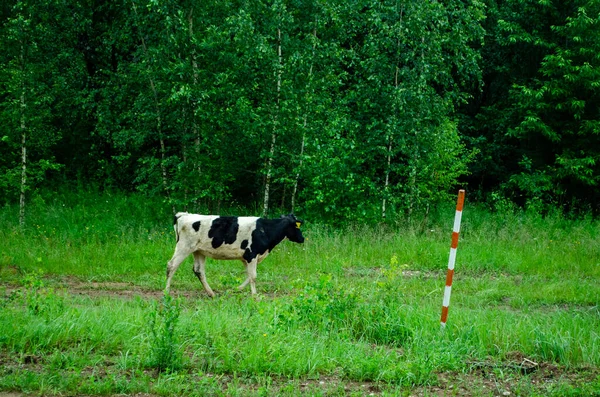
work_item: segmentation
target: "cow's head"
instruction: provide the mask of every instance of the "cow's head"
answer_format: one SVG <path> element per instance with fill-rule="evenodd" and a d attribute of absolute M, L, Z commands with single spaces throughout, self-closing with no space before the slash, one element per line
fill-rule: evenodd
<path fill-rule="evenodd" d="M 282 215 L 281 218 L 285 220 L 287 224 L 286 227 L 286 236 L 290 241 L 298 243 L 304 243 L 304 236 L 302 235 L 301 226 L 304 223 L 303 220 L 296 218 L 296 216 L 292 214 L 287 215 Z"/>

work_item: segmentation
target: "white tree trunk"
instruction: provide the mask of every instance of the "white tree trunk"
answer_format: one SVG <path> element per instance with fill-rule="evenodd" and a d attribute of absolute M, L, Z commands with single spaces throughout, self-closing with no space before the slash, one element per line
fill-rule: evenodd
<path fill-rule="evenodd" d="M 387 154 L 387 166 L 385 175 L 384 190 L 384 196 L 382 200 L 382 219 L 385 220 L 386 218 L 386 210 L 387 200 L 389 189 L 389 179 L 391 171 L 392 148 L 393 146 L 394 133 L 395 125 L 393 128 L 390 124 L 389 128 Z M 395 92 L 398 93 L 399 83 L 399 59 L 395 69 L 394 84 Z M 400 13 L 399 25 L 402 26 L 403 12 L 403 8 Z M 400 39 L 398 36 L 397 43 L 397 51 L 400 55 Z M 392 107 L 395 108 L 396 106 Z"/>
<path fill-rule="evenodd" d="M 419 190 L 417 186 L 417 180 L 418 168 L 420 160 L 419 145 L 419 128 L 422 128 L 418 123 L 414 131 L 414 135 L 412 159 L 410 166 L 410 175 L 408 183 L 409 187 L 408 219 L 408 223 L 410 224 L 412 220 L 412 216 L 419 201 Z M 424 43 L 425 39 L 423 36 L 421 40 L 422 45 L 421 50 L 421 57 L 420 74 L 422 78 L 424 74 Z M 420 91 L 423 89 L 420 82 L 418 89 Z"/>
<path fill-rule="evenodd" d="M 303 127 L 304 129 L 302 139 L 300 152 L 299 157 L 300 155 L 300 160 L 297 173 L 296 173 L 294 185 L 291 200 L 291 212 L 293 213 L 295 209 L 295 198 L 297 193 L 298 183 L 300 175 L 300 170 L 302 166 L 303 162 L 303 155 L 305 146 L 306 132 L 307 120 L 307 116 L 305 113 Z"/>
<path fill-rule="evenodd" d="M 25 93 L 26 89 L 25 82 L 25 48 L 23 40 L 21 40 L 21 51 L 20 55 L 21 71 L 21 80 L 20 109 L 20 120 L 21 142 L 21 179 L 20 190 L 19 223 L 22 228 L 25 223 L 25 196 L 27 188 L 27 145 L 26 114 L 26 102 Z"/>
<path fill-rule="evenodd" d="M 19 222 L 20 226 L 24 226 L 25 222 L 25 197 L 27 185 L 27 134 L 25 120 L 25 111 L 26 107 L 25 96 L 25 88 L 23 84 L 20 101 L 21 103 L 20 109 L 21 117 L 21 122 L 20 126 L 21 134 L 21 174 L 20 197 L 20 205 Z"/>
<path fill-rule="evenodd" d="M 392 150 L 392 144 L 393 140 L 391 132 L 388 138 L 388 147 L 387 166 L 385 178 L 384 191 L 384 196 L 382 202 L 382 217 L 385 221 L 386 217 L 386 208 L 387 196 L 389 189 L 389 180 L 391 164 Z"/>
<path fill-rule="evenodd" d="M 304 116 L 303 125 L 303 132 L 301 145 L 300 156 L 300 160 L 297 173 L 296 173 L 292 195 L 291 200 L 291 210 L 293 214 L 295 207 L 295 202 L 300 174 L 303 162 L 303 155 L 305 146 L 307 122 L 308 107 Z M 308 84 L 310 88 L 312 80 L 313 66 L 314 60 L 314 56 L 316 44 L 316 26 L 313 31 L 313 35 L 314 39 L 312 51 L 313 51 L 311 63 L 309 70 L 308 79 Z"/>
<path fill-rule="evenodd" d="M 198 125 L 196 121 L 195 113 L 195 109 L 192 108 L 192 131 L 195 138 L 196 166 L 196 170 L 199 178 L 201 175 L 200 150 L 200 146 L 201 140 L 200 133 Z M 191 56 L 192 67 L 193 73 L 193 86 L 197 88 L 199 76 L 198 69 L 195 47 L 192 47 Z M 189 33 L 190 45 L 193 46 L 193 11 L 194 9 L 192 5 L 189 15 L 188 19 L 189 27 Z M 196 193 L 196 197 L 200 196 L 199 195 L 199 186 L 197 185 Z"/>
<path fill-rule="evenodd" d="M 170 201 L 170 195 L 168 189 L 166 163 L 166 150 L 162 130 L 162 121 L 157 91 L 153 78 L 151 76 L 151 67 L 149 62 L 147 64 L 149 84 L 153 95 L 154 104 L 156 116 L 156 126 L 159 138 L 161 158 L 160 167 L 161 167 L 162 185 L 168 200 Z M 147 47 L 142 33 L 141 33 L 139 16 L 135 2 L 132 0 L 132 3 L 135 15 L 138 22 L 138 29 L 143 51 L 148 62 L 149 60 Z M 176 211 L 174 206 L 171 206 L 174 214 Z"/>
<path fill-rule="evenodd" d="M 280 109 L 280 97 L 282 77 L 282 59 L 281 36 L 281 29 L 277 28 L 278 40 L 278 59 L 276 104 L 270 148 L 267 163 L 267 170 L 265 184 L 263 207 L 263 211 L 262 215 L 266 217 L 268 214 L 272 167 L 275 150 L 276 141 L 278 126 L 278 121 Z"/>

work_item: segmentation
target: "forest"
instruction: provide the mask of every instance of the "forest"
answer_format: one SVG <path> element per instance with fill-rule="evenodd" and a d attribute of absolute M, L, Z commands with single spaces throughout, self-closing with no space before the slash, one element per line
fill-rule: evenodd
<path fill-rule="evenodd" d="M 349 221 L 372 223 L 410 219 L 455 195 L 458 188 L 466 188 L 468 200 L 487 204 L 493 209 L 509 207 L 580 214 L 600 213 L 600 0 L 458 0 L 436 1 L 406 0 L 251 1 L 97 0 L 6 0 L 0 6 L 0 204 L 20 207 L 19 221 L 26 224 L 28 203 L 40 192 L 63 188 L 109 190 L 161 198 L 169 209 L 220 212 L 237 207 L 253 214 L 276 216 L 290 211 L 334 224 Z"/>

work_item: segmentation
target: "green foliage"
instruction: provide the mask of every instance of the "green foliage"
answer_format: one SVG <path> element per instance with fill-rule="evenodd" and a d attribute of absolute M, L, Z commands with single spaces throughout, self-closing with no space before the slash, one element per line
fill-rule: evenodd
<path fill-rule="evenodd" d="M 474 181 L 489 193 L 489 186 L 496 184 L 505 196 L 523 206 L 534 205 L 545 210 L 558 207 L 574 212 L 597 211 L 598 181 L 598 154 L 596 150 L 598 137 L 598 57 L 594 55 L 600 50 L 597 32 L 599 22 L 597 17 L 600 4 L 595 0 L 585 0 L 561 3 L 515 0 L 506 2 L 489 1 L 486 43 L 483 52 L 485 74 L 483 79 L 488 87 L 483 89 L 475 116 L 476 122 L 466 121 L 474 130 L 464 129 L 472 145 L 480 150 L 479 163 L 474 170 Z"/>
<path fill-rule="evenodd" d="M 64 84 L 65 75 L 59 77 L 55 73 L 56 69 L 64 66 L 64 60 L 71 52 L 69 34 L 59 34 L 62 23 L 68 24 L 73 22 L 71 18 L 64 19 L 54 14 L 56 7 L 52 3 L 15 1 L 6 6 L 11 11 L 3 16 L 0 30 L 3 38 L 3 49 L 0 65 L 0 126 L 0 150 L 2 154 L 0 162 L 0 200 L 13 201 L 21 189 L 28 191 L 30 187 L 42 182 L 48 174 L 61 169 L 61 164 L 56 161 L 55 147 L 62 135 L 60 129 L 56 127 L 58 117 L 53 114 L 52 108 L 57 102 L 58 90 L 70 90 Z M 24 152 L 26 161 L 26 182 L 22 187 L 22 158 Z M 61 24 L 48 24 L 44 22 L 53 17 L 58 17 Z M 63 46 L 59 45 L 50 38 L 60 35 Z M 75 69 L 80 66 L 76 61 L 70 64 L 69 70 Z"/>
<path fill-rule="evenodd" d="M 598 0 L 580 0 L 558 4 L 528 0 L 423 2 L 419 1 L 283 2 L 177 2 L 170 0 L 67 5 L 61 2 L 9 0 L 0 11 L 2 45 L 0 81 L 0 203 L 15 203 L 23 186 L 29 204 L 39 186 L 56 186 L 66 181 L 143 193 L 163 200 L 174 210 L 221 212 L 222 208 L 238 206 L 257 214 L 266 192 L 267 174 L 270 187 L 270 216 L 292 210 L 339 225 L 348 222 L 410 221 L 448 199 L 457 185 L 468 186 L 471 199 L 493 202 L 498 194 L 518 205 L 550 212 L 552 208 L 598 211 L 599 182 L 598 125 Z M 26 179 L 22 179 L 22 149 L 26 149 Z"/>
<path fill-rule="evenodd" d="M 147 1 L 71 7 L 51 2 L 30 3 L 14 0 L 3 9 L 3 32 L 10 50 L 3 54 L 6 67 L 0 75 L 0 93 L 3 97 L 0 152 L 0 186 L 6 187 L 2 202 L 14 202 L 17 195 L 19 159 L 20 87 L 29 86 L 26 120 L 30 134 L 30 186 L 71 180 L 162 197 L 172 208 L 216 211 L 234 205 L 255 209 L 262 202 L 267 172 L 272 176 L 271 212 L 288 212 L 293 200 L 298 211 L 331 222 L 396 220 L 442 201 L 466 171 L 470 158 L 458 134 L 455 107 L 469 97 L 468 88 L 480 75 L 476 48 L 482 37 L 483 6 L 477 2 L 424 3 L 419 1 L 373 3 L 366 1 L 322 3 L 257 2 L 253 3 Z M 21 33 L 27 32 L 27 74 L 20 69 Z M 60 19 L 60 25 L 47 25 L 51 15 Z"/>
<path fill-rule="evenodd" d="M 554 198 L 570 200 L 585 190 L 596 188 L 599 183 L 596 164 L 600 154 L 594 150 L 592 143 L 598 135 L 598 118 L 597 109 L 600 104 L 597 100 L 600 77 L 598 60 L 589 54 L 596 54 L 600 49 L 600 42 L 595 34 L 590 33 L 598 29 L 600 21 L 587 15 L 598 15 L 600 4 L 595 1 L 585 1 L 576 3 L 576 8 L 565 16 L 563 21 L 551 26 L 552 32 L 549 45 L 552 50 L 543 58 L 539 72 L 540 78 L 527 85 L 515 86 L 515 95 L 524 110 L 525 118 L 512 132 L 521 139 L 529 139 L 533 136 L 544 142 L 545 160 L 540 161 L 539 149 L 535 153 L 534 162 L 530 161 L 526 169 L 515 181 L 517 187 L 525 191 L 528 197 L 538 197 L 542 193 Z M 541 185 L 538 181 L 544 177 L 547 181 Z M 533 183 L 533 190 L 529 185 Z"/>

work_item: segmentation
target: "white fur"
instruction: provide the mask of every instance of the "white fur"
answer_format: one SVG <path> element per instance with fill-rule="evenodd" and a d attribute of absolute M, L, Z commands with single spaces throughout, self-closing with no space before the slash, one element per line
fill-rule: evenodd
<path fill-rule="evenodd" d="M 257 217 L 237 217 L 239 227 L 235 241 L 231 244 L 224 243 L 216 249 L 212 247 L 212 239 L 207 236 L 214 220 L 220 216 L 212 215 L 203 215 L 183 213 L 177 213 L 178 219 L 174 226 L 178 239 L 174 254 L 167 266 L 167 277 L 166 290 L 169 290 L 172 277 L 179 266 L 190 254 L 194 253 L 194 272 L 200 280 L 206 291 L 212 297 L 216 296 L 206 281 L 205 268 L 206 257 L 224 260 L 241 260 L 247 268 L 247 279 L 239 286 L 240 290 L 250 283 L 252 294 L 256 294 L 255 282 L 257 265 L 268 256 L 269 250 L 248 262 L 243 258 L 245 250 L 240 247 L 244 240 L 248 241 L 247 249 L 252 246 L 252 233 L 256 228 Z M 200 227 L 198 231 L 193 228 L 193 224 L 200 220 Z"/>

